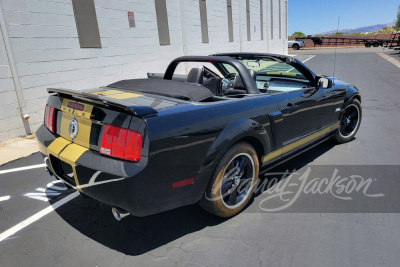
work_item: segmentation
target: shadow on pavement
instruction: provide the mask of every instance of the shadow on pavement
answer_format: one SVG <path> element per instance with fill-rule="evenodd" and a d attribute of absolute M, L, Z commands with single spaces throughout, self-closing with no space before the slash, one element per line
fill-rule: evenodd
<path fill-rule="evenodd" d="M 320 156 L 327 152 L 335 146 L 334 142 L 327 141 L 303 153 L 292 159 L 287 161 L 268 171 L 264 174 L 261 174 L 259 177 L 261 183 L 266 179 L 268 179 L 268 173 L 283 173 L 287 171 L 291 172 L 294 170 L 298 170 L 306 166 L 314 160 Z M 263 190 L 254 194 L 254 198 L 255 198 L 263 193 Z M 278 178 L 281 176 L 273 176 Z M 357 138 L 355 138 L 351 141 L 353 141 Z M 281 180 L 278 181 L 281 182 Z M 264 188 L 267 189 L 269 188 Z"/>
<path fill-rule="evenodd" d="M 55 211 L 69 224 L 84 235 L 105 246 L 128 255 L 140 255 L 155 249 L 177 239 L 181 238 L 191 233 L 199 231 L 206 227 L 218 225 L 230 219 L 220 218 L 210 214 L 203 210 L 196 204 L 183 207 L 151 216 L 141 218 L 137 217 L 129 216 L 119 222 L 114 219 L 110 209 L 102 209 L 97 201 L 78 197 Z M 318 146 L 270 171 L 284 171 L 287 169 L 298 169 L 306 165 L 332 148 L 333 144 L 328 141 Z"/>
<path fill-rule="evenodd" d="M 192 205 L 146 217 L 140 217 L 128 216 L 119 222 L 114 219 L 110 209 L 102 209 L 97 201 L 90 199 L 83 199 L 78 197 L 55 211 L 69 224 L 84 235 L 105 246 L 128 255 L 140 255 L 167 244 L 188 234 L 199 231 L 206 227 L 220 224 L 226 220 L 212 215 L 206 212 L 197 205 Z"/>

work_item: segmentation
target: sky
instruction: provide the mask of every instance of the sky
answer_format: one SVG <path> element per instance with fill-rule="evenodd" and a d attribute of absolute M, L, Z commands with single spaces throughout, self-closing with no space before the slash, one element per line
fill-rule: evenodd
<path fill-rule="evenodd" d="M 288 0 L 288 32 L 289 36 L 299 30 L 305 34 L 316 34 L 337 29 L 338 21 L 338 16 L 340 16 L 339 29 L 349 29 L 378 24 L 383 24 L 390 23 L 396 20 L 398 8 L 400 4 L 400 0 Z"/>

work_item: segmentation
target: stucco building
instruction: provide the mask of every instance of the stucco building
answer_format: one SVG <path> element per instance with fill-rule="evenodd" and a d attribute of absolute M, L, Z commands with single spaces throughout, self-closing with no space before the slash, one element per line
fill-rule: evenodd
<path fill-rule="evenodd" d="M 42 122 L 48 87 L 60 87 L 74 89 L 92 88 L 108 84 L 122 79 L 146 77 L 147 72 L 163 72 L 173 58 L 184 55 L 204 55 L 221 52 L 252 51 L 287 54 L 287 0 L 123 0 L 0 0 L 0 21 L 1 25 L 0 46 L 0 141 L 32 133 L 37 129 Z"/>

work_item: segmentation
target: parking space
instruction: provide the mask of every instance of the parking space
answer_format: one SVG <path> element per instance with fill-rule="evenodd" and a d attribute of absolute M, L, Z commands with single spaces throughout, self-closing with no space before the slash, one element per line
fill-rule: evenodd
<path fill-rule="evenodd" d="M 354 84 L 360 89 L 362 96 L 363 118 L 360 130 L 355 139 L 349 143 L 336 146 L 329 142 L 320 145 L 289 161 L 269 172 L 279 176 L 287 170 L 305 173 L 311 168 L 313 177 L 331 176 L 336 168 L 343 175 L 357 175 L 366 179 L 371 178 L 371 185 L 364 195 L 362 190 L 350 194 L 353 199 L 347 200 L 321 194 L 302 194 L 287 208 L 267 211 L 262 203 L 269 195 L 261 191 L 246 210 L 234 218 L 223 219 L 212 216 L 196 205 L 189 206 L 143 218 L 130 216 L 118 223 L 113 217 L 110 210 L 101 208 L 95 200 L 77 198 L 75 193 L 45 174 L 41 156 L 37 154 L 0 166 L 0 236 L 19 224 L 18 230 L 0 241 L 0 266 L 157 266 L 217 266 L 222 265 L 245 266 L 288 265 L 311 266 L 359 266 L 398 265 L 399 257 L 400 221 L 398 199 L 400 151 L 399 123 L 400 105 L 400 69 L 377 54 L 383 49 L 350 48 L 346 49 L 333 49 L 303 50 L 292 51 L 312 69 L 321 74 L 333 75 Z M 271 203 L 275 207 L 286 206 L 285 197 L 275 196 Z M 19 170 L 18 167 L 36 166 L 31 169 Z M 280 184 L 284 184 L 287 179 L 281 179 Z M 21 225 L 26 219 L 35 218 Z"/>
<path fill-rule="evenodd" d="M 65 187 L 63 183 L 57 181 L 53 178 L 48 177 L 44 171 L 43 161 L 38 152 L 31 156 L 11 162 L 0 167 L 1 186 L 0 189 L 0 197 L 4 197 L 8 196 L 8 198 L 1 202 L 1 217 L 0 224 L 1 230 L 8 229 L 14 226 L 24 220 L 58 201 L 72 192 Z"/>

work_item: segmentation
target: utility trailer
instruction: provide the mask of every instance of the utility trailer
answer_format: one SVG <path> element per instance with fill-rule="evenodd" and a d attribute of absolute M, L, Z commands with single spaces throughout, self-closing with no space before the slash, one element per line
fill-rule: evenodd
<path fill-rule="evenodd" d="M 314 47 L 317 45 L 347 45 L 364 43 L 365 47 L 369 48 L 371 46 L 375 47 L 379 47 L 379 46 L 392 48 L 400 46 L 400 31 L 392 33 L 389 39 L 367 38 L 362 38 L 340 37 L 332 37 L 328 36 L 314 37 L 313 36 L 301 37 L 296 38 L 296 40 L 305 39 L 310 39 L 314 42 Z"/>

